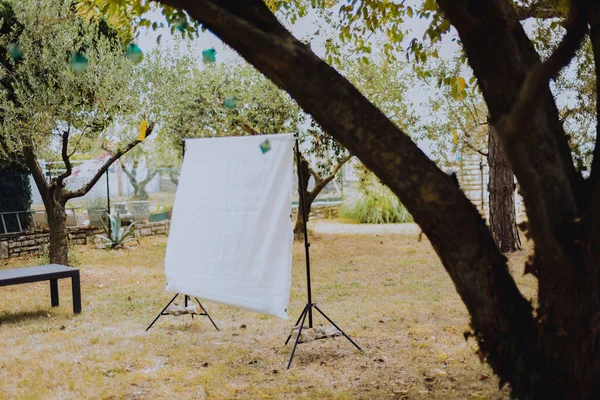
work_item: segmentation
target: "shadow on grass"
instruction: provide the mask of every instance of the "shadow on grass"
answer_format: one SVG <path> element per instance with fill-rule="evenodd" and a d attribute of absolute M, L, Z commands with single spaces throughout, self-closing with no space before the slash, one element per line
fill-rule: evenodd
<path fill-rule="evenodd" d="M 8 312 L 4 312 L 0 313 L 0 326 L 6 324 L 14 324 L 22 322 L 31 321 L 43 318 L 48 318 L 52 317 L 51 311 L 39 309 L 41 310 L 19 312 L 13 313 Z"/>

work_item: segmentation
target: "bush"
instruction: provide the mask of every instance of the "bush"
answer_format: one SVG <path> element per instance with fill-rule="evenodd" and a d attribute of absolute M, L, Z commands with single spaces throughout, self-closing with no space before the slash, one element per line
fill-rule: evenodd
<path fill-rule="evenodd" d="M 343 203 L 340 209 L 340 216 L 361 223 L 400 223 L 413 222 L 413 218 L 393 192 L 386 186 L 373 174 L 363 168 L 359 171 L 360 179 L 357 194 Z"/>

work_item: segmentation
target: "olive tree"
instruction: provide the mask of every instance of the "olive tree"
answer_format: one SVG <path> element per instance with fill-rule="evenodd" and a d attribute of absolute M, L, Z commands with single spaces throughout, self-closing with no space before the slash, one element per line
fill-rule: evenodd
<path fill-rule="evenodd" d="M 0 38 L 3 47 L 19 50 L 7 53 L 7 65 L 2 72 L 4 84 L 0 89 L 0 107 L 2 111 L 0 134 L 4 145 L 0 151 L 8 155 L 21 154 L 32 175 L 45 205 L 50 234 L 49 254 L 51 263 L 68 264 L 68 254 L 65 206 L 69 200 L 85 195 L 114 161 L 137 145 L 137 132 L 132 132 L 128 140 L 120 143 L 117 150 L 85 185 L 73 190 L 67 189 L 67 183 L 74 170 L 70 159 L 74 154 L 87 150 L 102 137 L 118 115 L 134 112 L 135 101 L 128 88 L 133 66 L 125 56 L 125 47 L 111 32 L 110 26 L 100 20 L 86 20 L 75 13 L 70 2 L 52 0 L 44 2 L 30 1 L 11 1 L 4 6 L 14 8 L 14 13 L 23 28 L 5 33 Z M 62 172 L 46 181 L 40 159 L 63 162 Z M 152 131 L 151 124 L 147 133 Z"/>

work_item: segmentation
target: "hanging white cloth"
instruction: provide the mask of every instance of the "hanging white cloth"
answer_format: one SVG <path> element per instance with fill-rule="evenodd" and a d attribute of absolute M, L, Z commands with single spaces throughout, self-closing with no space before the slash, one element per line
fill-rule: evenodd
<path fill-rule="evenodd" d="M 290 285 L 293 235 L 290 217 L 292 185 L 294 136 L 290 134 L 193 139 L 186 140 L 186 149 L 175 200 L 165 262 L 167 290 L 202 298 L 287 319 Z"/>

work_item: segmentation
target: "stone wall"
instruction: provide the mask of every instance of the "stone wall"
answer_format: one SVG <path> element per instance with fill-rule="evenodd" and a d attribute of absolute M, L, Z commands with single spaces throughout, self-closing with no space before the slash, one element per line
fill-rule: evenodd
<path fill-rule="evenodd" d="M 39 252 L 43 246 L 48 244 L 49 234 L 47 230 L 23 234 L 25 233 L 16 233 L 0 235 L 0 259 L 5 259 Z M 96 234 L 104 234 L 103 228 L 91 227 L 68 227 L 70 242 L 74 244 L 83 245 L 94 243 L 94 238 Z M 170 221 L 166 220 L 162 221 L 136 225 L 134 235 L 139 238 L 140 237 L 160 235 L 167 235 L 170 227 Z"/>

